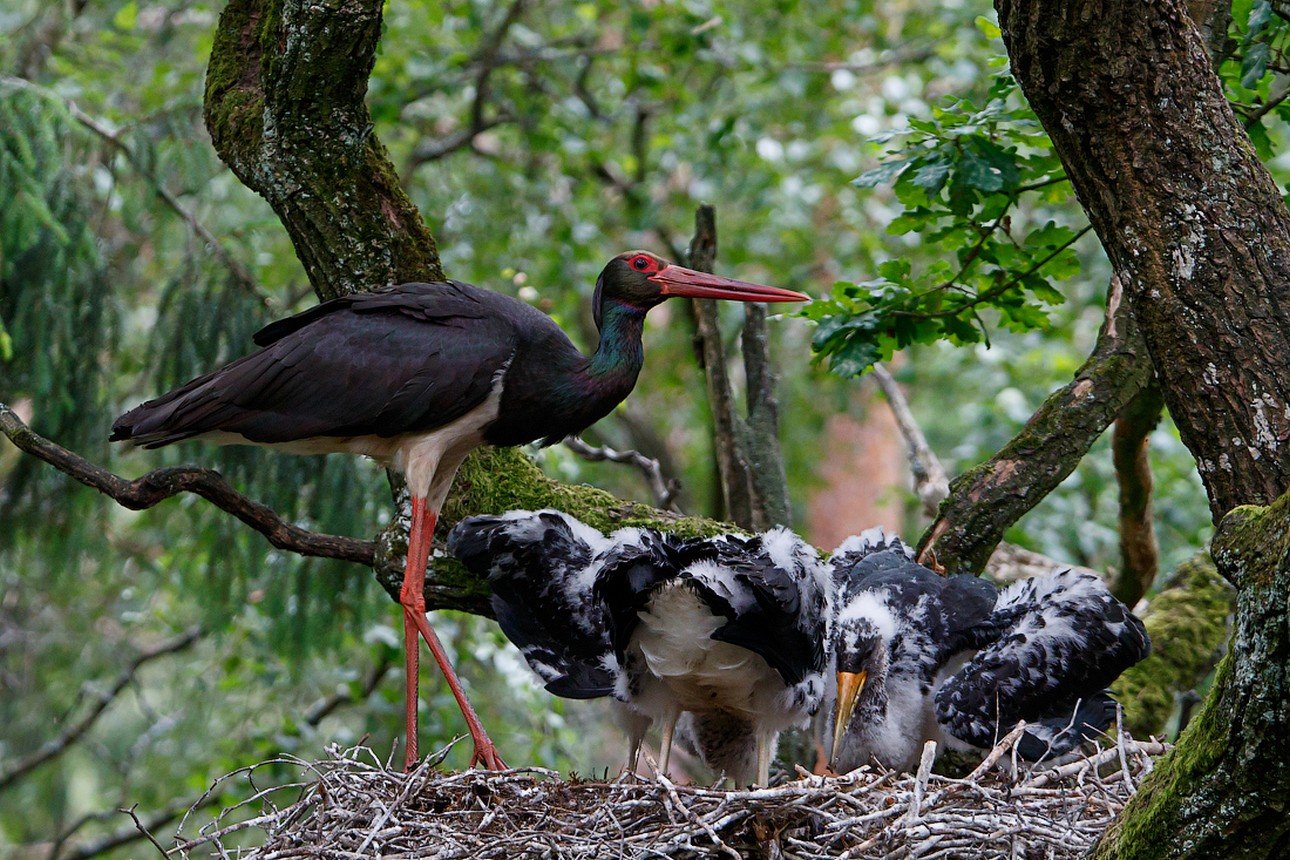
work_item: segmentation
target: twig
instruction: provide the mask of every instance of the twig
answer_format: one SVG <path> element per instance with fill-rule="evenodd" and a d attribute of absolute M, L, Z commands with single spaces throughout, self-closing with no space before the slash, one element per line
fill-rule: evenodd
<path fill-rule="evenodd" d="M 915 491 L 927 516 L 934 517 L 939 505 L 949 494 L 949 479 L 939 459 L 933 451 L 915 418 L 899 385 L 882 363 L 876 363 L 872 370 L 873 377 L 883 392 L 904 439 L 911 470 L 915 483 Z"/>
<path fill-rule="evenodd" d="M 180 635 L 141 652 L 120 672 L 112 685 L 98 696 L 88 712 L 79 719 L 64 728 L 57 737 L 47 742 L 31 754 L 11 765 L 0 773 L 0 791 L 34 769 L 63 754 L 93 726 L 112 702 L 133 680 L 140 669 L 153 660 L 182 651 L 198 640 L 202 634 L 202 629 L 195 627 Z"/>
<path fill-rule="evenodd" d="M 166 850 L 143 824 L 138 817 L 135 811 L 137 804 L 128 808 L 124 808 L 119 811 L 129 815 L 137 831 L 149 841 L 153 845 L 163 858 L 168 858 L 168 854 Z"/>
<path fill-rule="evenodd" d="M 144 510 L 182 492 L 191 492 L 204 498 L 265 536 L 274 547 L 307 556 L 333 558 L 371 566 L 375 556 L 375 542 L 312 532 L 288 522 L 266 505 L 248 498 L 234 489 L 214 470 L 192 467 L 174 467 L 157 469 L 131 481 L 114 474 L 32 431 L 7 405 L 0 403 L 0 431 L 20 449 L 132 510 Z"/>
<path fill-rule="evenodd" d="M 676 478 L 664 475 L 659 461 L 634 450 L 620 451 L 607 446 L 593 446 L 586 442 L 579 436 L 569 436 L 564 441 L 564 445 L 583 459 L 594 462 L 606 461 L 631 465 L 641 472 L 655 497 L 657 506 L 680 513 L 674 504 L 675 499 L 680 490 L 680 483 Z"/>
<path fill-rule="evenodd" d="M 369 669 L 357 693 L 347 690 L 342 693 L 335 693 L 316 702 L 307 709 L 303 719 L 305 724 L 315 727 L 338 708 L 347 704 L 364 700 L 376 690 L 381 681 L 393 664 L 391 652 L 383 649 L 381 656 Z"/>
<path fill-rule="evenodd" d="M 1147 593 L 1159 572 L 1159 552 L 1155 533 L 1152 501 L 1153 483 L 1149 457 L 1149 439 L 1162 416 L 1163 396 L 1158 384 L 1152 379 L 1124 408 L 1114 423 L 1112 434 L 1112 456 L 1118 488 L 1119 515 L 1118 519 L 1121 567 L 1112 589 L 1116 598 L 1131 608 Z"/>
<path fill-rule="evenodd" d="M 753 528 L 753 493 L 749 466 L 738 438 L 743 429 L 735 409 L 733 391 L 727 369 L 715 300 L 692 299 L 690 304 L 696 321 L 696 349 L 704 375 L 713 421 L 714 451 L 727 517 L 743 528 Z M 711 272 L 714 267 L 717 250 L 717 237 L 714 207 L 705 204 L 695 210 L 695 232 L 686 256 L 688 264 L 692 269 Z"/>

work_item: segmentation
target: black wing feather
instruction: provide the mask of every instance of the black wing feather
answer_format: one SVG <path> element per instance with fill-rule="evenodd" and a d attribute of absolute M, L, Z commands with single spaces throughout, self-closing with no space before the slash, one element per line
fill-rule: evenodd
<path fill-rule="evenodd" d="M 146 447 L 157 447 L 213 431 L 241 434 L 254 443 L 277 443 L 317 437 L 390 436 L 431 430 L 455 420 L 487 399 L 497 375 L 512 357 L 517 337 L 508 303 L 524 306 L 515 300 L 454 282 L 406 285 L 337 299 L 262 329 L 255 338 L 264 348 L 125 413 L 114 423 L 111 440 L 132 440 Z"/>
<path fill-rule="evenodd" d="M 470 571 L 487 578 L 493 593 L 491 602 L 500 627 L 553 694 L 569 698 L 596 698 L 614 693 L 615 682 L 607 614 L 583 574 L 594 559 L 596 549 L 587 540 L 596 536 L 590 528 L 559 512 L 550 510 L 468 518 L 458 523 L 449 535 L 448 548 Z"/>
<path fill-rule="evenodd" d="M 825 593 L 816 579 L 811 564 L 814 558 L 796 558 L 790 570 L 781 567 L 764 548 L 765 537 L 743 538 L 725 536 L 711 541 L 716 547 L 716 563 L 733 574 L 734 583 L 752 597 L 751 603 L 737 609 L 700 579 L 688 577 L 696 583 L 699 595 L 712 610 L 729 618 L 728 622 L 712 634 L 712 638 L 745 648 L 762 657 L 791 686 L 800 682 L 809 674 L 822 671 L 824 663 L 824 636 Z M 807 546 L 794 538 L 801 549 Z"/>
<path fill-rule="evenodd" d="M 1068 718 L 1078 702 L 1094 703 L 1123 671 L 1146 657 L 1151 647 L 1143 624 L 1093 576 L 1062 570 L 1014 584 L 1001 592 L 996 610 L 975 632 L 982 649 L 937 691 L 935 701 L 938 720 L 955 736 L 974 745 L 987 746 L 1021 720 L 1029 722 Z"/>

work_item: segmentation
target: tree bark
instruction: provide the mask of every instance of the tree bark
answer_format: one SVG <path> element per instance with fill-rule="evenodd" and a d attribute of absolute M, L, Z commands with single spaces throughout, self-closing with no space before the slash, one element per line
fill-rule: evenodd
<path fill-rule="evenodd" d="M 1149 775 L 1115 824 L 1105 833 L 1093 855 L 1098 860 L 1148 860 L 1156 858 L 1278 858 L 1290 855 L 1290 850 L 1290 707 L 1290 497 L 1288 493 L 1270 507 L 1240 507 L 1224 518 L 1211 546 L 1218 571 L 1238 588 L 1236 620 L 1231 648 L 1218 669 L 1215 686 L 1175 747 Z"/>
<path fill-rule="evenodd" d="M 1070 383 L 1049 396 L 1018 435 L 989 460 L 955 478 L 935 520 L 919 540 L 919 559 L 925 563 L 933 562 L 950 573 L 980 573 L 1008 529 L 1070 475 L 1095 441 L 1149 381 L 1152 371 L 1140 333 L 1123 301 L 1119 283 L 1113 279 L 1109 289 L 1107 315 L 1092 353 Z"/>
<path fill-rule="evenodd" d="M 1290 214 L 1227 102 L 1212 69 L 1206 45 L 1179 0 L 1160 0 L 1146 5 L 1132 0 L 995 0 L 1014 75 L 1047 130 L 1119 278 L 1161 380 L 1166 403 L 1184 441 L 1197 460 L 1215 521 L 1238 504 L 1272 502 L 1290 486 L 1290 460 L 1282 449 L 1290 440 L 1290 364 L 1280 359 L 1290 353 Z"/>

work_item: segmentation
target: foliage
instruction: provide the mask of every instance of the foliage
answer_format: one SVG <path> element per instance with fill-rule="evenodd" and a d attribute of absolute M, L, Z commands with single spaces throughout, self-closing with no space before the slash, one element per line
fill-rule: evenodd
<path fill-rule="evenodd" d="M 837 283 L 829 299 L 812 304 L 802 314 L 817 323 L 812 347 L 828 359 L 831 370 L 844 377 L 859 376 L 877 362 L 912 344 L 944 340 L 956 345 L 990 342 L 985 313 L 992 312 L 1002 326 L 1017 333 L 1051 326 L 1049 308 L 1065 301 L 1060 286 L 1080 271 L 1074 244 L 1089 228 L 1076 228 L 1048 217 L 1045 207 L 1068 200 L 1065 174 L 1037 120 L 1023 101 L 1009 73 L 998 74 L 980 106 L 967 97 L 955 97 L 933 110 L 930 120 L 911 119 L 907 129 L 878 136 L 875 141 L 900 143 L 878 166 L 854 180 L 859 187 L 870 188 L 891 182 L 902 212 L 891 221 L 887 231 L 896 235 L 915 234 L 936 256 L 916 273 L 909 258 L 897 257 L 878 263 L 875 280 Z"/>

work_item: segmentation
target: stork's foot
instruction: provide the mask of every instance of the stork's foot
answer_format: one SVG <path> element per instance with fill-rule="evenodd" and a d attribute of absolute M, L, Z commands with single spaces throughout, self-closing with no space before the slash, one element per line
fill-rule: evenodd
<path fill-rule="evenodd" d="M 479 766 L 491 771 L 500 771 L 508 768 L 491 741 L 485 733 L 483 736 L 473 738 L 474 744 L 474 750 L 468 766 L 471 768 Z"/>

